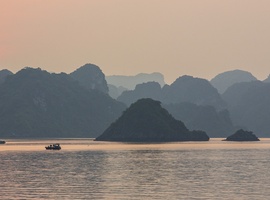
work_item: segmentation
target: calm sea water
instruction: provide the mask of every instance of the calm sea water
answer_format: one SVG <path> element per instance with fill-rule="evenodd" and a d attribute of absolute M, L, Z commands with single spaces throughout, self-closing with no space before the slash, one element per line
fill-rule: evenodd
<path fill-rule="evenodd" d="M 245 200 L 270 199 L 270 139 L 264 139 L 259 142 L 223 142 L 219 139 L 215 139 L 208 142 L 191 142 L 156 144 L 133 144 L 102 142 L 95 142 L 88 139 L 83 140 L 8 140 L 6 145 L 0 145 L 0 199 L 7 199 L 163 199 L 208 199 Z M 44 146 L 54 142 L 60 142 L 63 150 L 57 151 L 46 151 Z"/>

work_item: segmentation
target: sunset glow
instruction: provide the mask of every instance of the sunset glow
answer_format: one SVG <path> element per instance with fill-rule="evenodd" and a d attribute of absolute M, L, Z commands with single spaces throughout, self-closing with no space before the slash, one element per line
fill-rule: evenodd
<path fill-rule="evenodd" d="M 160 72 L 164 74 L 167 82 L 171 82 L 181 75 L 187 74 L 199 77 L 210 79 L 217 74 L 228 70 L 239 69 L 249 71 L 260 79 L 265 79 L 270 72 L 269 67 L 270 60 L 268 55 L 270 43 L 269 36 L 270 1 L 265 0 L 255 1 L 249 0 L 227 1 L 205 0 L 199 1 L 191 0 L 175 0 L 165 1 L 161 0 L 135 1 L 115 0 L 111 1 L 101 0 L 82 1 L 68 0 L 49 1 L 31 0 L 1 0 L 0 5 L 0 50 L 1 54 L 0 69 L 8 69 L 15 72 L 26 66 L 40 67 L 48 71 L 69 73 L 85 63 L 93 63 L 99 66 L 106 75 L 120 74 L 131 75 L 141 72 Z M 10 55 L 5 58 L 5 49 L 10 49 Z"/>

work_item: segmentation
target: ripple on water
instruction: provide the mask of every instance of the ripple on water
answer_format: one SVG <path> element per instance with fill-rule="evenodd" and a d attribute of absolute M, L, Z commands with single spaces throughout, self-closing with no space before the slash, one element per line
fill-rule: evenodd
<path fill-rule="evenodd" d="M 187 149 L 162 149 L 158 148 L 132 149 L 120 149 L 111 151 L 106 150 L 88 151 L 59 151 L 55 152 L 39 151 L 15 152 L 4 151 L 0 152 L 1 159 L 0 166 L 0 193 L 1 199 L 246 199 L 267 199 L 270 195 L 270 183 L 268 179 L 270 175 L 270 150 L 266 148 L 229 149 L 225 148 Z"/>

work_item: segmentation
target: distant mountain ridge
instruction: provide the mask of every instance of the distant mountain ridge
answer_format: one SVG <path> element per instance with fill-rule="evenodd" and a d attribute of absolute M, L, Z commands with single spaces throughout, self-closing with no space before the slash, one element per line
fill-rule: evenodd
<path fill-rule="evenodd" d="M 165 83 L 164 81 L 164 77 L 161 73 L 155 72 L 153 73 L 148 74 L 146 73 L 141 73 L 133 76 L 115 75 L 110 76 L 106 76 L 107 83 L 115 86 L 118 87 L 122 86 L 130 90 L 133 90 L 136 86 L 138 84 L 149 82 L 158 82 L 162 87 Z"/>
<path fill-rule="evenodd" d="M 128 106 L 140 99 L 143 98 L 150 98 L 156 100 L 161 100 L 162 96 L 162 90 L 160 85 L 156 82 L 146 82 L 148 83 L 144 83 L 136 85 L 135 89 L 133 90 L 124 91 L 117 99 L 119 101 L 124 103 Z"/>
<path fill-rule="evenodd" d="M 226 105 L 217 91 L 207 80 L 196 78 L 189 76 L 181 76 L 171 85 L 166 85 L 162 88 L 157 82 L 151 82 L 140 84 L 138 84 L 134 90 L 123 92 L 116 100 L 123 102 L 128 106 L 142 98 L 149 98 L 160 101 L 162 102 L 162 106 L 170 112 L 175 118 L 184 122 L 189 129 L 194 130 L 202 130 L 207 132 L 210 137 L 223 137 L 235 130 L 228 111 L 224 109 Z"/>
<path fill-rule="evenodd" d="M 261 137 L 270 137 L 270 128 L 269 124 L 270 116 L 270 88 L 269 77 L 263 81 L 259 81 L 249 72 L 238 70 L 230 71 L 219 74 L 231 84 L 221 96 L 208 80 L 185 75 L 178 78 L 170 85 L 161 85 L 157 82 L 144 79 L 148 82 L 138 83 L 133 90 L 125 91 L 127 88 L 108 85 L 102 70 L 95 64 L 86 64 L 68 75 L 64 73 L 59 74 L 49 73 L 41 69 L 25 68 L 14 74 L 8 70 L 0 70 L 0 137 L 95 137 L 102 132 L 119 116 L 126 107 L 122 102 L 128 106 L 143 98 L 149 98 L 162 102 L 162 107 L 166 109 L 177 119 L 183 121 L 188 129 L 197 129 L 205 131 L 212 137 L 223 137 L 239 128 L 251 130 Z M 231 73 L 233 74 L 231 78 L 225 78 Z M 241 74 L 240 78 L 234 74 Z M 109 94 L 117 100 L 110 98 Z"/>
<path fill-rule="evenodd" d="M 162 95 L 162 102 L 166 104 L 174 103 L 189 102 L 193 103 L 197 105 L 209 105 L 213 106 L 218 109 L 224 109 L 226 106 L 225 102 L 224 102 L 216 89 L 205 79 L 197 78 L 190 76 L 185 75 L 176 79 L 171 85 L 165 85 L 162 89 L 163 94 Z"/>
<path fill-rule="evenodd" d="M 214 107 L 210 106 L 200 106 L 192 103 L 186 102 L 182 102 L 184 103 L 172 104 L 167 105 L 165 104 L 162 105 L 174 118 L 181 121 L 185 124 L 188 129 L 193 130 L 200 130 L 204 131 L 211 137 L 225 137 L 236 130 L 230 118 L 230 114 L 229 114 L 228 110 L 217 111 Z"/>
<path fill-rule="evenodd" d="M 109 94 L 112 98 L 117 99 L 123 92 L 128 90 L 128 89 L 121 86 L 118 87 L 110 84 L 108 84 L 109 92 Z"/>
<path fill-rule="evenodd" d="M 219 74 L 214 77 L 210 82 L 219 92 L 221 94 L 222 94 L 231 86 L 236 83 L 245 82 L 255 81 L 258 79 L 255 77 L 249 72 L 241 70 L 233 70 L 231 71 L 227 71 Z"/>
<path fill-rule="evenodd" d="M 154 82 L 150 82 L 142 84 L 138 84 L 134 90 L 130 91 L 125 91 L 116 99 L 124 103 L 128 106 L 136 101 L 141 98 L 151 98 L 160 101 L 165 104 L 172 104 L 185 102 L 189 102 L 193 103 L 197 105 L 209 105 L 213 106 L 218 109 L 223 109 L 227 106 L 217 91 L 207 80 L 185 75 L 176 79 L 171 85 L 165 85 L 162 89 L 159 84 Z"/>
<path fill-rule="evenodd" d="M 253 81 L 251 82 L 244 82 L 235 84 L 229 88 L 227 90 L 222 96 L 225 101 L 227 102 L 229 111 L 230 112 L 232 121 L 236 124 L 247 129 L 253 131 L 257 135 L 261 137 L 270 137 L 270 122 L 269 124 L 270 116 L 270 83 L 266 83 L 261 81 Z"/>

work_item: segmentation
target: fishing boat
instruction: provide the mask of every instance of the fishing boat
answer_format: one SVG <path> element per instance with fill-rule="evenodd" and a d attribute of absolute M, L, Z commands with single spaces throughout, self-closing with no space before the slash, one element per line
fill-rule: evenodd
<path fill-rule="evenodd" d="M 46 150 L 61 150 L 61 147 L 59 143 L 55 143 L 57 144 L 52 144 L 48 146 L 45 147 Z"/>
<path fill-rule="evenodd" d="M 5 144 L 6 142 L 2 140 L 0 140 L 0 144 Z"/>

